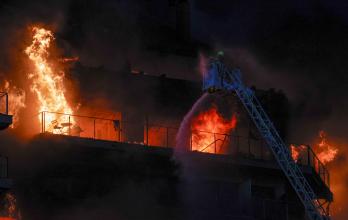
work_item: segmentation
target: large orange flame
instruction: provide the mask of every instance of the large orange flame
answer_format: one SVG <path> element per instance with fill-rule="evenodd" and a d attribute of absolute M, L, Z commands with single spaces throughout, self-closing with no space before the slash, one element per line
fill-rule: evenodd
<path fill-rule="evenodd" d="M 319 133 L 320 141 L 315 150 L 317 155 L 317 156 L 322 163 L 325 164 L 334 160 L 338 152 L 338 148 L 329 144 L 327 141 L 327 136 L 325 132 L 324 131 L 320 131 Z"/>
<path fill-rule="evenodd" d="M 227 120 L 222 116 L 218 113 L 216 105 L 214 106 L 207 111 L 201 112 L 198 116 L 193 119 L 192 124 L 192 151 L 198 151 L 212 153 L 218 153 L 222 151 L 222 146 L 228 138 L 226 138 L 230 131 L 236 127 L 237 122 L 237 118 L 235 113 L 230 120 Z"/>
<path fill-rule="evenodd" d="M 73 110 L 69 105 L 65 94 L 66 90 L 64 84 L 64 73 L 62 72 L 53 71 L 52 61 L 51 64 L 48 59 L 49 55 L 49 49 L 54 38 L 53 33 L 49 30 L 43 28 L 35 27 L 32 29 L 33 33 L 33 40 L 30 46 L 26 48 L 25 52 L 33 63 L 35 67 L 35 71 L 27 76 L 32 80 L 31 89 L 37 96 L 39 104 L 39 111 L 56 112 L 68 114 L 72 114 Z M 74 122 L 74 118 L 71 116 L 69 121 L 68 116 L 62 115 L 46 114 L 45 121 L 45 125 L 48 125 L 45 131 L 56 133 L 55 128 L 63 123 Z M 42 119 L 39 117 L 40 123 Z"/>
<path fill-rule="evenodd" d="M 337 155 L 338 151 L 338 148 L 329 144 L 328 144 L 326 136 L 327 136 L 325 132 L 320 130 L 319 135 L 319 143 L 316 145 L 314 145 L 313 150 L 316 155 L 318 158 L 324 165 L 334 160 Z M 306 149 L 307 149 L 305 145 L 301 145 L 297 146 L 292 144 L 293 145 L 290 145 L 292 157 L 297 163 L 301 158 L 301 157 L 305 156 Z"/>

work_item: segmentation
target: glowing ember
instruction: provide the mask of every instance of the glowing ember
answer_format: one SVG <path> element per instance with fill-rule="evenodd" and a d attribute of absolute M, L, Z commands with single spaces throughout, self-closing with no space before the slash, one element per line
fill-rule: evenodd
<path fill-rule="evenodd" d="M 237 121 L 236 115 L 233 115 L 231 119 L 229 120 L 224 119 L 218 112 L 216 106 L 214 106 L 207 111 L 200 113 L 197 117 L 193 119 L 192 124 L 192 150 L 200 151 L 203 152 L 216 153 L 220 152 L 222 147 L 225 142 L 226 138 L 225 134 L 229 134 L 230 131 L 236 127 Z"/>
<path fill-rule="evenodd" d="M 315 150 L 318 158 L 324 164 L 326 164 L 331 161 L 334 160 L 338 152 L 338 149 L 335 147 L 328 144 L 326 137 L 327 136 L 325 132 L 324 131 L 320 131 L 319 134 L 320 139 L 321 139 Z"/>
<path fill-rule="evenodd" d="M 25 102 L 25 98 L 26 98 L 24 90 L 20 89 L 15 86 L 12 86 L 9 81 L 5 80 L 5 84 L 1 87 L 0 86 L 0 91 L 9 93 L 8 94 L 8 98 L 9 114 L 14 116 L 13 117 L 13 122 L 10 128 L 14 128 L 18 126 L 19 120 L 19 115 L 20 110 L 26 107 Z M 6 105 L 2 105 L 1 107 L 2 107 Z M 5 103 L 0 103 L 3 104 Z"/>
<path fill-rule="evenodd" d="M 64 77 L 64 73 L 55 71 L 53 71 L 52 64 L 48 61 L 50 44 L 54 39 L 53 33 L 50 31 L 43 28 L 34 27 L 32 30 L 34 34 L 32 44 L 26 48 L 25 52 L 28 56 L 35 66 L 35 71 L 27 76 L 32 80 L 31 90 L 37 95 L 39 106 L 39 111 L 56 112 L 68 114 L 72 114 L 73 112 L 67 101 L 65 94 Z M 70 126 L 74 121 L 73 117 L 68 118 L 66 115 L 46 114 L 45 121 L 45 125 L 49 125 L 45 130 L 49 132 L 58 133 L 56 128 L 60 128 L 59 133 L 61 133 L 68 129 L 66 125 Z M 39 117 L 40 123 L 42 119 Z"/>

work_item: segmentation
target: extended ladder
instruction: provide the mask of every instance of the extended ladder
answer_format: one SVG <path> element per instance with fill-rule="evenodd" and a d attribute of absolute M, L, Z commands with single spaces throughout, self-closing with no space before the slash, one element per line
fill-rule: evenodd
<path fill-rule="evenodd" d="M 283 171 L 302 202 L 310 220 L 330 220 L 329 215 L 322 205 L 300 169 L 293 159 L 288 148 L 282 140 L 270 119 L 266 113 L 252 90 L 247 87 L 242 83 L 240 71 L 238 69 L 230 70 L 221 62 L 218 60 L 214 60 L 211 64 L 208 72 L 209 76 L 205 74 L 203 82 L 203 90 L 213 91 L 210 89 L 216 90 L 235 91 L 241 101 L 264 139 L 273 153 L 279 165 Z"/>

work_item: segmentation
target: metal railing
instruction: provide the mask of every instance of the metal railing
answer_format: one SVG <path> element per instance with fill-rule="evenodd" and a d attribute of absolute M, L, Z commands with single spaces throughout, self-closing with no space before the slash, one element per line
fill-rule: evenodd
<path fill-rule="evenodd" d="M 8 93 L 4 92 L 0 92 L 0 114 L 4 114 L 8 115 Z"/>
<path fill-rule="evenodd" d="M 301 145 L 305 147 L 304 149 L 299 152 L 298 158 L 296 162 L 301 165 L 306 166 L 308 166 L 314 169 L 314 170 L 320 177 L 325 184 L 329 187 L 330 187 L 330 175 L 327 169 L 317 156 L 311 147 L 307 145 Z"/>
<path fill-rule="evenodd" d="M 148 120 L 134 122 L 124 121 L 120 119 L 110 119 L 51 112 L 40 112 L 41 128 L 41 133 L 49 133 L 110 141 L 139 144 L 148 146 L 174 148 L 176 145 L 176 136 L 179 129 L 176 127 L 165 126 L 152 123 Z M 189 143 L 187 143 L 189 150 L 207 153 L 227 155 L 231 155 L 240 158 L 263 160 L 274 160 L 273 154 L 270 151 L 266 143 L 263 139 L 252 136 L 241 136 L 233 134 L 224 134 L 205 131 L 191 130 L 189 136 Z M 298 165 L 309 166 L 313 168 L 327 186 L 331 185 L 329 173 L 323 164 L 309 146 L 306 146 L 306 150 L 302 151 L 297 161 Z"/>
<path fill-rule="evenodd" d="M 266 143 L 261 139 L 250 136 L 242 136 L 234 134 L 226 134 L 216 133 L 204 131 L 191 130 L 190 139 L 190 151 L 198 151 L 207 153 L 220 154 L 224 154 L 237 156 L 240 158 L 244 158 L 264 160 L 273 160 L 273 156 L 267 147 Z M 210 141 L 201 141 L 202 140 L 208 140 Z"/>
<path fill-rule="evenodd" d="M 175 137 L 178 129 L 173 127 L 157 125 L 147 122 L 149 121 L 139 122 L 130 122 L 119 119 L 110 119 L 61 113 L 49 112 L 46 111 L 39 113 L 41 124 L 41 133 L 49 133 L 95 139 L 140 144 L 153 146 L 170 147 L 175 147 Z"/>
<path fill-rule="evenodd" d="M 175 127 L 165 126 L 152 123 L 148 120 L 133 122 L 125 121 L 118 119 L 108 119 L 95 117 L 49 112 L 41 112 L 39 115 L 41 123 L 41 133 L 49 133 L 95 139 L 139 144 L 153 146 L 174 148 L 176 145 L 176 136 L 179 128 Z M 192 130 L 189 139 L 188 148 L 193 151 L 197 151 L 206 153 L 223 154 L 229 154 L 241 156 L 241 157 L 268 160 L 273 158 L 264 141 L 260 139 L 229 134 L 214 133 L 206 131 Z M 208 140 L 207 144 L 201 144 L 196 140 L 203 138 Z"/>

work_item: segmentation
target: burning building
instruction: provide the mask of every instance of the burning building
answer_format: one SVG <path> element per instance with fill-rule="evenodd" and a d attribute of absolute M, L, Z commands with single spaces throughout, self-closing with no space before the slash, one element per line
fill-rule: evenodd
<path fill-rule="evenodd" d="M 115 110 L 113 114 L 99 116 L 88 111 L 83 116 L 77 113 L 41 111 L 38 118 L 41 126 L 36 135 L 27 145 L 26 156 L 11 158 L 22 161 L 15 171 L 17 188 L 15 193 L 20 201 L 23 218 L 28 219 L 50 218 L 55 219 L 97 218 L 150 219 L 305 219 L 305 211 L 299 199 L 276 162 L 274 157 L 237 97 L 233 93 L 223 96 L 211 94 L 206 97 L 192 115 L 183 151 L 175 151 L 178 144 L 177 136 L 181 121 L 201 94 L 200 83 L 168 78 L 164 76 L 153 76 L 135 71 L 113 76 L 112 86 L 104 92 L 119 95 L 109 108 Z M 309 146 L 302 153 L 307 160 L 297 161 L 303 172 L 318 196 L 330 203 L 333 197 L 330 187 L 328 172 Z M 286 138 L 288 118 L 288 101 L 283 93 L 273 90 L 265 91 L 254 89 L 283 137 Z M 76 77 L 82 75 L 85 81 L 93 81 L 94 75 L 105 76 L 112 76 L 107 69 L 86 67 L 78 62 L 68 70 Z M 31 172 L 24 176 L 20 175 L 28 164 L 32 164 Z M 92 92 L 83 97 L 88 100 L 94 100 Z M 41 159 L 37 160 L 39 154 Z"/>
<path fill-rule="evenodd" d="M 24 108 L 23 100 L 24 94 L 31 98 L 29 108 L 36 113 L 23 123 L 21 129 L 29 130 L 33 137 L 13 149 L 10 140 L 3 146 L 10 155 L 14 165 L 11 172 L 15 180 L 14 191 L 24 219 L 212 219 L 306 219 L 306 211 L 297 192 L 286 177 L 272 151 L 235 92 L 219 93 L 222 88 L 213 88 L 217 93 L 205 93 L 202 97 L 201 83 L 171 78 L 164 74 L 152 75 L 141 69 L 147 69 L 146 61 L 132 63 L 128 57 L 123 59 L 122 67 L 114 70 L 103 67 L 87 66 L 85 61 L 92 59 L 82 52 L 77 56 L 65 57 L 53 49 L 55 40 L 67 39 L 78 47 L 85 29 L 91 26 L 106 35 L 113 35 L 117 28 L 109 23 L 101 27 L 94 24 L 93 15 L 103 20 L 110 20 L 113 10 L 100 17 L 95 14 L 106 9 L 96 1 L 77 1 L 71 4 L 70 14 L 60 36 L 55 36 L 50 29 L 39 25 L 30 28 L 31 37 L 23 51 L 26 61 L 26 78 L 28 82 L 26 93 L 19 91 L 14 93 L 18 99 L 12 106 L 12 111 Z M 173 56 L 184 63 L 196 62 L 198 43 L 190 39 L 190 1 L 170 1 L 169 5 L 162 10 L 169 12 L 157 15 L 170 26 L 152 27 L 152 17 L 145 13 L 139 19 L 144 30 L 142 37 L 147 41 L 146 55 L 157 53 L 157 57 Z M 323 140 L 318 149 L 305 145 L 289 145 L 292 161 L 298 167 L 320 202 L 321 208 L 328 213 L 333 197 L 330 187 L 330 175 L 325 165 L 337 152 Z M 288 142 L 289 103 L 284 93 L 274 89 L 266 90 L 251 88 L 252 93 L 259 99 L 282 139 Z M 178 38 L 173 44 L 154 41 L 149 33 L 153 31 L 160 36 L 166 38 L 162 29 L 175 31 L 170 34 Z M 141 5 L 151 11 L 151 0 Z M 82 13 L 92 12 L 90 20 Z M 175 72 L 175 67 L 161 70 Z M 96 55 L 92 60 L 103 59 Z M 26 153 L 14 154 L 16 150 Z M 81 10 L 81 14 L 75 12 Z"/>

